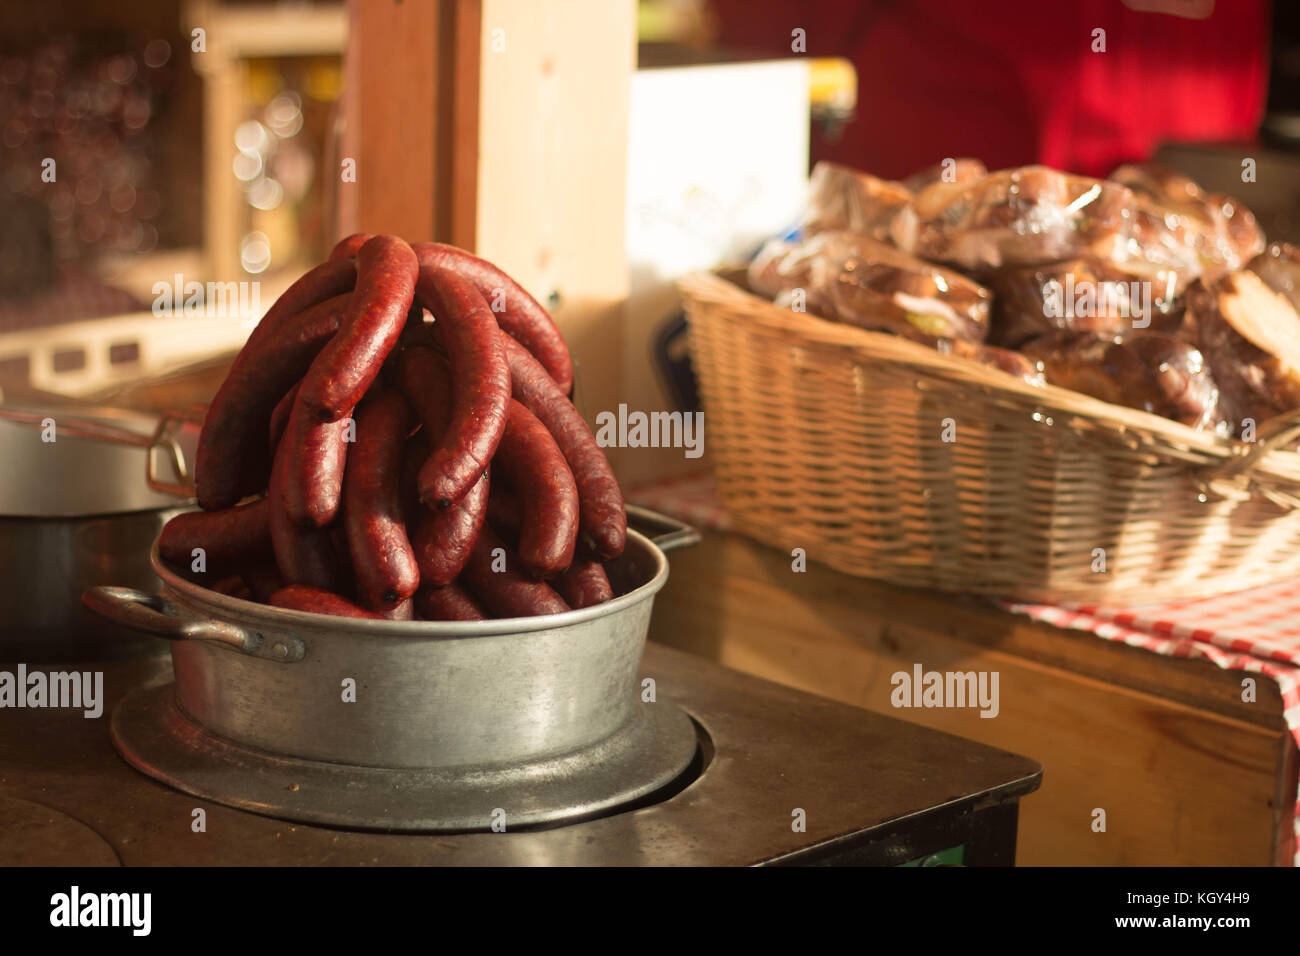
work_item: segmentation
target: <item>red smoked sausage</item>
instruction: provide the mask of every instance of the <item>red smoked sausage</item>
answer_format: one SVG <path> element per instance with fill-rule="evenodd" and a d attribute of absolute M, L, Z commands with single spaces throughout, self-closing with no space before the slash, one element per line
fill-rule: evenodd
<path fill-rule="evenodd" d="M 303 378 L 298 400 L 311 409 L 321 421 L 335 421 L 349 414 L 370 387 L 402 333 L 413 298 L 418 261 L 408 244 L 399 238 L 381 235 L 364 242 L 357 255 L 357 279 L 348 314 L 338 332 L 320 352 Z"/>
<path fill-rule="evenodd" d="M 426 510 L 419 500 L 417 479 L 418 471 L 428 456 L 428 446 L 425 433 L 422 429 L 408 439 L 404 448 L 399 485 L 403 509 L 404 521 L 409 531 L 413 531 L 420 517 Z"/>
<path fill-rule="evenodd" d="M 468 557 L 486 513 L 489 482 L 486 470 L 466 494 L 445 508 L 419 506 L 413 519 L 412 543 L 420 570 L 421 583 L 435 587 L 445 585 L 455 580 Z M 416 408 L 425 434 L 434 440 L 445 434 L 452 409 L 450 375 L 444 359 L 430 348 L 412 347 L 405 350 L 398 365 L 398 385 Z"/>
<path fill-rule="evenodd" d="M 328 422 L 319 421 L 303 403 L 301 391 L 294 402 L 280 447 L 284 454 L 281 495 L 284 509 L 292 521 L 300 526 L 322 528 L 332 523 L 339 511 L 349 441 L 355 430 L 351 418 Z"/>
<path fill-rule="evenodd" d="M 596 605 L 612 599 L 614 595 L 609 580 L 600 562 L 580 557 L 562 574 L 555 579 L 554 586 L 568 604 L 574 609 Z"/>
<path fill-rule="evenodd" d="M 513 397 L 527 408 L 546 426 L 569 465 L 578 488 L 581 530 L 593 551 L 606 560 L 618 557 L 625 547 L 627 525 L 625 504 L 618 482 L 608 461 L 586 421 L 537 361 L 517 343 L 503 335 L 502 340 L 511 373 Z"/>
<path fill-rule="evenodd" d="M 459 585 L 453 583 L 442 587 L 421 587 L 415 598 L 416 611 L 420 619 L 432 621 L 470 621 L 486 619 L 486 614 L 475 599 Z"/>
<path fill-rule="evenodd" d="M 348 548 L 357 582 L 358 595 L 364 605 L 379 613 L 391 613 L 414 594 L 420 583 L 420 575 L 403 520 L 400 484 L 402 456 L 407 435 L 413 426 L 413 413 L 399 392 L 386 389 L 370 396 L 359 409 L 356 419 L 356 442 L 347 459 L 343 488 L 343 512 Z"/>
<path fill-rule="evenodd" d="M 320 614 L 366 619 L 381 619 L 380 615 L 371 612 L 326 589 L 302 585 L 288 585 L 271 595 L 270 604 L 277 607 Z"/>
<path fill-rule="evenodd" d="M 270 537 L 267 500 L 263 498 L 250 503 L 223 510 L 207 512 L 189 512 L 177 515 L 167 522 L 159 537 L 159 552 L 163 558 L 190 573 L 194 563 L 193 549 L 203 548 L 205 566 L 209 575 L 241 571 L 250 564 L 266 560 L 270 555 Z"/>
<path fill-rule="evenodd" d="M 572 390 L 573 370 L 570 354 L 556 325 L 544 308 L 516 282 L 498 267 L 459 248 L 439 243 L 417 243 L 413 247 L 422 265 L 456 272 L 468 278 L 486 300 L 496 316 L 499 326 L 525 347 L 547 370 L 565 395 Z"/>
<path fill-rule="evenodd" d="M 410 621 L 415 619 L 415 615 L 414 602 L 412 598 L 408 598 L 397 605 L 383 612 L 380 616 L 387 620 L 404 621 Z"/>
<path fill-rule="evenodd" d="M 209 589 L 229 596 L 248 600 L 251 596 L 250 590 L 240 575 L 231 575 L 213 583 Z"/>
<path fill-rule="evenodd" d="M 398 358 L 397 369 L 398 386 L 415 412 L 423 428 L 424 441 L 429 445 L 445 433 L 451 415 L 452 399 L 450 372 L 442 355 L 432 348 L 424 346 L 411 346 L 404 349 Z"/>
<path fill-rule="evenodd" d="M 336 521 L 329 529 L 331 545 L 336 559 L 337 571 L 336 584 L 330 589 L 352 601 L 357 599 L 354 573 L 349 552 L 346 532 L 341 521 Z"/>
<path fill-rule="evenodd" d="M 520 531 L 523 522 L 522 511 L 518 498 L 499 476 L 492 484 L 490 490 L 487 511 L 487 520 L 496 532 L 511 546 L 517 546 Z"/>
<path fill-rule="evenodd" d="M 265 443 L 273 410 L 284 394 L 301 378 L 317 355 L 338 330 L 345 315 L 350 296 L 345 294 L 320 302 L 288 321 L 277 331 L 247 343 L 236 358 L 224 382 L 208 407 L 198 444 L 195 469 L 196 494 L 203 509 L 214 510 L 229 507 L 246 495 L 265 490 L 271 459 Z"/>
<path fill-rule="evenodd" d="M 523 405 L 511 399 L 506 429 L 492 467 L 502 472 L 519 499 L 522 511 L 518 551 L 523 566 L 537 576 L 546 577 L 563 571 L 573 561 L 578 529 L 579 497 L 573 474 L 547 428 Z"/>
<path fill-rule="evenodd" d="M 269 426 L 269 445 L 270 455 L 273 456 L 285 431 L 300 386 L 296 383 L 293 388 L 276 404 L 271 416 Z"/>
<path fill-rule="evenodd" d="M 463 572 L 460 581 L 489 613 L 499 618 L 536 616 L 563 612 L 570 609 L 561 596 L 547 584 L 533 579 L 521 569 L 518 558 L 490 528 L 485 526 L 481 531 Z M 504 570 L 494 570 L 494 564 L 504 564 Z"/>
<path fill-rule="evenodd" d="M 415 552 L 421 582 L 433 587 L 440 587 L 451 583 L 456 579 L 468 558 L 484 521 L 489 491 L 489 472 L 484 472 L 472 488 L 449 508 L 436 510 L 425 508 L 417 520 L 411 542 Z"/>
<path fill-rule="evenodd" d="M 445 431 L 435 439 L 431 433 L 432 454 L 420 472 L 421 497 L 428 504 L 446 508 L 470 489 L 492 460 L 505 428 L 507 403 L 510 399 L 510 377 L 495 319 L 483 298 L 470 282 L 456 274 L 422 267 L 417 287 L 419 298 L 436 318 L 435 329 L 447 353 L 452 387 L 451 414 Z"/>
<path fill-rule="evenodd" d="M 356 285 L 357 277 L 356 265 L 349 260 L 322 263 L 305 273 L 287 289 L 281 295 L 250 333 L 247 344 L 259 344 L 264 339 L 277 332 L 285 325 L 293 321 L 293 317 L 320 303 L 336 296 L 351 293 Z"/>
<path fill-rule="evenodd" d="M 304 584 L 329 591 L 337 586 L 340 576 L 340 563 L 335 552 L 329 529 L 319 528 L 304 529 L 290 517 L 284 505 L 283 494 L 285 463 L 292 449 L 290 440 L 282 440 L 276 454 L 267 496 L 268 522 L 277 567 L 285 581 L 291 584 Z"/>
<path fill-rule="evenodd" d="M 345 261 L 355 258 L 360 249 L 372 236 L 364 233 L 356 233 L 339 240 L 330 253 L 327 260 L 329 262 Z"/>
<path fill-rule="evenodd" d="M 269 603 L 274 592 L 285 586 L 283 579 L 273 561 L 251 566 L 242 572 L 242 577 L 249 590 L 252 599 L 261 603 Z"/>

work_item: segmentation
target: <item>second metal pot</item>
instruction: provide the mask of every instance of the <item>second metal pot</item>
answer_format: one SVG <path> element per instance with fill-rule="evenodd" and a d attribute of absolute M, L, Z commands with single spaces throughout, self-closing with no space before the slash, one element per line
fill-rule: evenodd
<path fill-rule="evenodd" d="M 0 458 L 7 466 L 0 484 L 0 567 L 5 568 L 6 582 L 0 596 L 0 660 L 50 661 L 93 660 L 152 651 L 151 643 L 120 629 L 109 629 L 77 600 L 88 586 L 111 583 L 153 588 L 157 581 L 147 561 L 148 548 L 167 520 L 187 507 L 173 486 L 163 492 L 147 484 L 160 451 L 180 472 L 195 438 L 171 433 L 165 426 L 179 421 L 122 410 L 72 406 L 51 410 L 0 408 Z"/>

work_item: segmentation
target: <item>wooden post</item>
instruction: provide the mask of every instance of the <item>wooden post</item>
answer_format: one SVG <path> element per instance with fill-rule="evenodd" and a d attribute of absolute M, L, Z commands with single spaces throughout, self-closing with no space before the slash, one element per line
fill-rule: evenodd
<path fill-rule="evenodd" d="M 469 248 L 501 266 L 551 309 L 573 351 L 580 375 L 579 403 L 590 419 L 599 410 L 616 408 L 622 354 L 622 305 L 626 296 L 625 207 L 628 93 L 636 59 L 636 2 L 626 0 L 351 0 L 351 40 L 347 53 L 343 156 L 357 160 L 357 184 L 341 183 L 339 233 L 389 231 L 414 240 L 433 238 Z"/>
<path fill-rule="evenodd" d="M 338 236 L 358 231 L 394 233 L 414 241 L 439 240 L 473 249 L 475 240 L 478 148 L 480 0 L 354 0 L 349 4 L 352 41 L 345 54 L 344 127 L 340 159 L 356 161 L 357 182 L 340 182 Z"/>
<path fill-rule="evenodd" d="M 443 114 L 448 120 L 443 127 L 447 139 L 446 160 L 440 167 L 439 191 L 448 199 L 440 206 L 439 235 L 442 240 L 467 249 L 477 249 L 479 135 L 480 90 L 482 35 L 482 5 L 480 0 L 444 0 L 451 22 L 441 35 L 447 42 L 442 49 L 444 85 L 449 94 Z"/>
<path fill-rule="evenodd" d="M 345 126 L 340 163 L 354 162 L 356 181 L 340 180 L 340 235 L 356 231 L 393 233 L 414 242 L 435 239 L 437 145 L 438 61 L 441 6 L 440 0 L 354 0 L 349 4 L 351 40 L 345 54 Z"/>

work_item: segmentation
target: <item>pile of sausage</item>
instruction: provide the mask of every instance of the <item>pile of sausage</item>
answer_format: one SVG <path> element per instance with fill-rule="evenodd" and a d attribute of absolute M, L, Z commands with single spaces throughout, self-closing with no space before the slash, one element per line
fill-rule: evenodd
<path fill-rule="evenodd" d="M 196 452 L 195 483 L 200 511 L 178 515 L 162 530 L 161 556 L 214 589 L 281 607 L 350 617 L 448 621 L 551 614 L 604 602 L 614 596 L 602 563 L 623 553 L 627 515 L 616 478 L 585 420 L 569 400 L 574 372 L 568 350 L 548 313 L 504 272 L 458 248 L 435 243 L 409 244 L 394 236 L 353 235 L 340 241 L 326 262 L 306 273 L 281 296 L 254 330 L 208 409 Z"/>

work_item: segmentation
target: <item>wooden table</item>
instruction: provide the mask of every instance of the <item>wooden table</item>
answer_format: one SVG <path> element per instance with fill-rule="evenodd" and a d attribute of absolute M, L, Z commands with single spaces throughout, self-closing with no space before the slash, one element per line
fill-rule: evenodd
<path fill-rule="evenodd" d="M 795 573 L 788 555 L 733 534 L 708 531 L 702 544 L 671 554 L 671 579 L 656 603 L 650 638 L 768 679 L 1026 755 L 1044 764 L 1043 789 L 1022 807 L 1018 861 L 1021 865 L 1290 865 L 1294 852 L 1293 821 L 1300 764 L 1275 683 L 1256 675 L 1257 701 L 1242 702 L 1242 672 L 1222 670 L 1205 661 L 1179 660 L 1030 621 L 976 599 L 895 587 L 834 572 L 810 561 L 806 573 Z M 896 709 L 891 705 L 892 675 L 920 664 L 927 670 L 999 672 L 1000 712 L 989 720 L 973 709 Z M 1104 810 L 1105 832 L 1093 828 Z"/>

